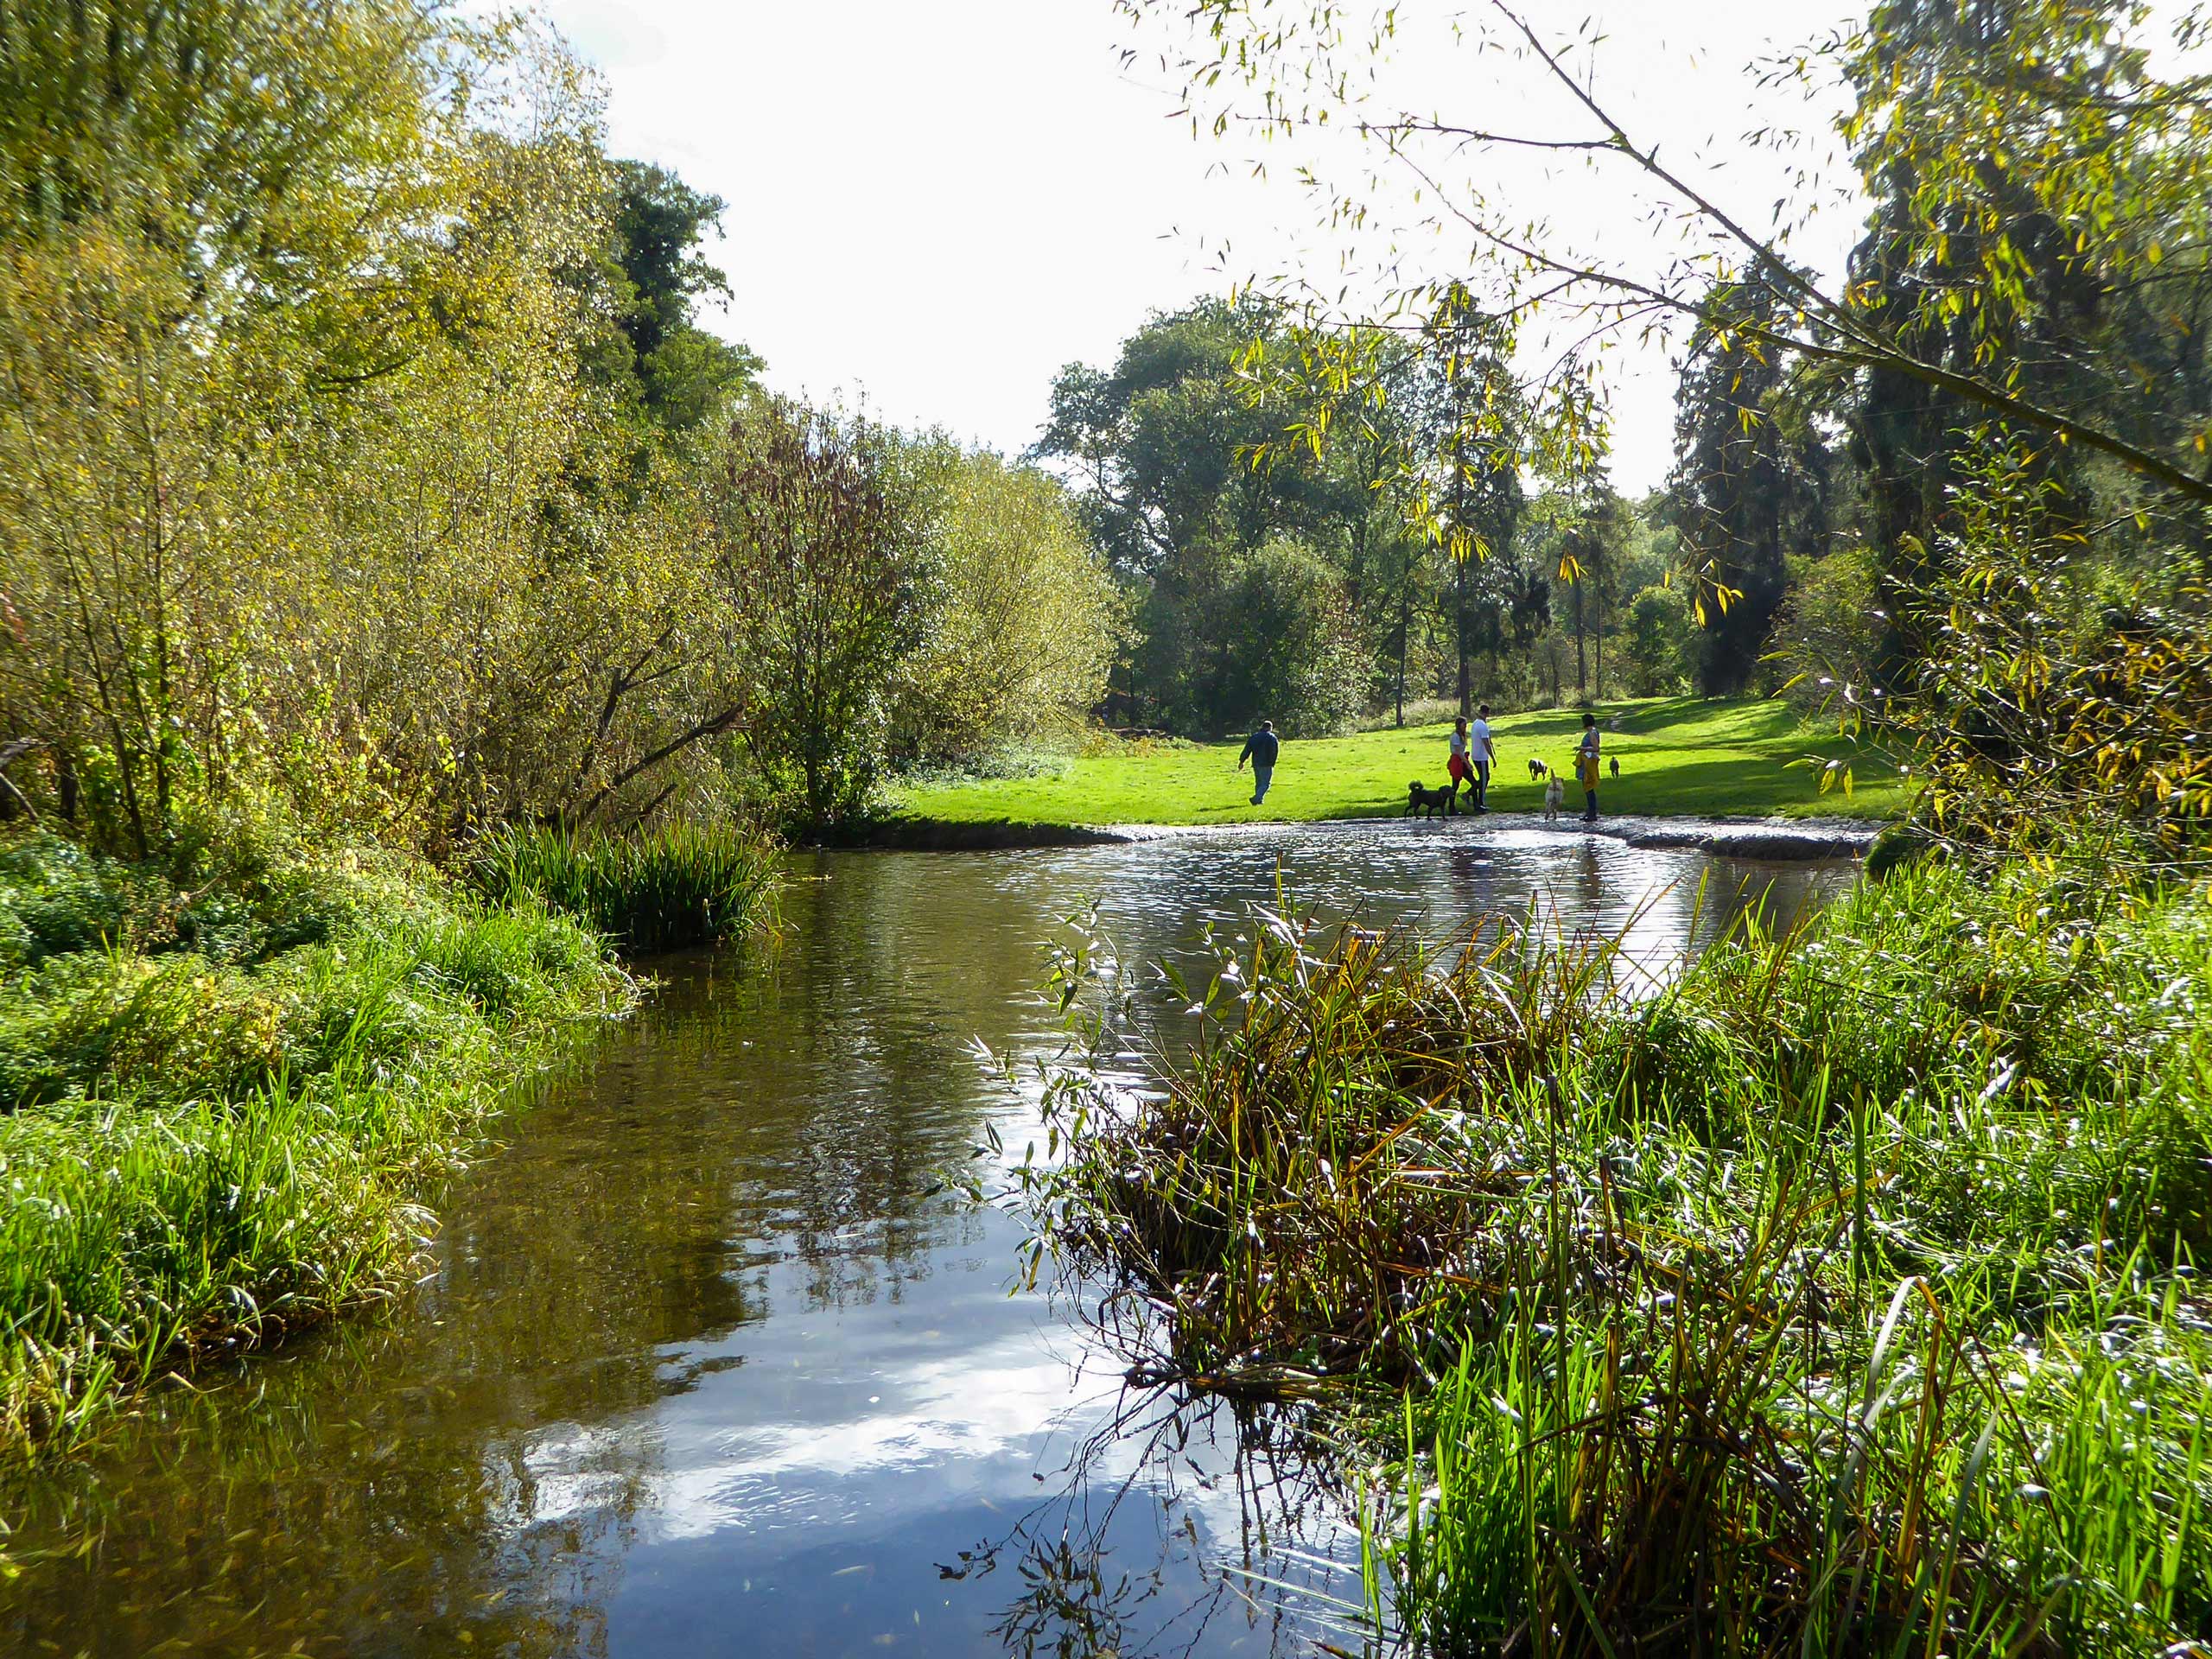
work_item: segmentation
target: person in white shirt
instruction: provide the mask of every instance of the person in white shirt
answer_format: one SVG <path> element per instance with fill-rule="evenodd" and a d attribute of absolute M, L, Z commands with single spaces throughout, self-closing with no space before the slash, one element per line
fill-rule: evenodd
<path fill-rule="evenodd" d="M 1488 721 L 1491 709 L 1485 703 L 1479 706 L 1477 717 L 1471 723 L 1461 722 L 1465 736 L 1465 751 L 1471 771 L 1473 786 L 1474 812 L 1487 812 L 1486 796 L 1495 758 L 1495 744 Z"/>

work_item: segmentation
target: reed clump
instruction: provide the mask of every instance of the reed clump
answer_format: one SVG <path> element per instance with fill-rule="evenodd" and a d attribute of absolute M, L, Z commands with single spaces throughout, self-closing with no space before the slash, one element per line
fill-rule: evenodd
<path fill-rule="evenodd" d="M 778 880 L 775 842 L 765 833 L 740 824 L 671 820 L 632 835 L 603 834 L 554 827 L 517 828 L 497 832 L 480 843 L 470 866 L 473 880 L 495 902 L 512 902 L 531 894 L 641 955 L 741 938 L 766 924 Z"/>
<path fill-rule="evenodd" d="M 1211 1012 L 1195 1054 L 1151 1096 L 1133 1099 L 1078 1071 L 1055 1079 L 1047 1104 L 1065 1161 L 1025 1173 L 1042 1239 L 1155 1314 L 1161 1335 L 1142 1371 L 1197 1386 L 1319 1397 L 1393 1448 L 1374 1492 L 1371 1609 L 1378 1630 L 1422 1653 L 2146 1653 L 2212 1637 L 2212 1316 L 2195 1271 L 2212 1204 L 2212 911 L 2204 899 L 2025 863 L 1993 871 L 1921 868 L 1855 893 L 1802 930 L 1771 933 L 1752 919 L 1662 987 L 1641 986 L 1613 946 L 1496 923 L 1448 952 L 1262 916 L 1185 1001 Z"/>
<path fill-rule="evenodd" d="M 493 906 L 410 861 L 372 849 L 272 848 L 266 858 L 194 868 L 114 866 L 45 837 L 0 851 L 0 933 L 14 943 L 0 981 L 0 1452 L 29 1456 L 60 1451 L 139 1385 L 196 1357 L 257 1343 L 393 1289 L 418 1257 L 429 1220 L 417 1204 L 426 1179 L 451 1165 L 515 1079 L 543 1061 L 576 1023 L 626 1013 L 638 990 L 595 935 L 536 900 Z"/>

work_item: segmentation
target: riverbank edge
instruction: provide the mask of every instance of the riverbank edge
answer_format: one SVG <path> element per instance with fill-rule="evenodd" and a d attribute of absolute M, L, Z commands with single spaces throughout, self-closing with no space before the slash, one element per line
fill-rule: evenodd
<path fill-rule="evenodd" d="M 1717 855 L 1784 861 L 1864 857 L 1884 826 L 1883 821 L 1837 818 L 1619 817 L 1589 826 L 1574 818 L 1548 823 L 1536 814 L 1461 815 L 1477 835 L 1509 828 L 1534 829 L 1560 836 L 1595 835 L 1621 841 L 1637 849 L 1697 851 Z M 1347 827 L 1393 821 L 1378 816 L 1209 825 L 1134 824 L 1097 825 L 1014 820 L 953 820 L 898 816 L 824 833 L 809 843 L 830 849 L 977 852 L 1126 844 L 1187 836 L 1258 836 L 1287 828 Z M 1461 819 L 1433 823 L 1436 833 L 1454 835 Z"/>
<path fill-rule="evenodd" d="M 353 1209 L 298 1258 L 273 1264 L 214 1247 L 193 1310 L 149 1337 L 143 1286 L 105 1319 L 32 1338 L 25 1308 L 0 1309 L 0 1452 L 29 1471 L 73 1453 L 164 1382 L 257 1351 L 393 1300 L 419 1272 L 439 1224 L 427 1205 L 436 1185 L 497 1141 L 496 1122 L 527 1110 L 537 1089 L 601 1031 L 633 1018 L 657 984 L 606 918 L 578 914 L 524 882 L 499 894 L 404 856 L 340 848 L 323 855 L 334 868 L 360 855 L 384 868 L 389 884 L 349 925 L 317 941 L 246 964 L 216 963 L 191 951 L 148 956 L 130 944 L 98 951 L 111 975 L 183 975 L 244 1001 L 278 1006 L 286 967 L 313 954 L 334 963 L 334 979 L 395 951 L 412 958 L 404 979 L 429 969 L 418 1000 L 447 1001 L 400 1066 L 384 1055 L 357 1065 L 350 1032 L 324 1069 L 294 1075 L 283 1065 L 245 1090 L 167 1091 L 101 1073 L 94 1086 L 53 1101 L 10 1106 L 0 1121 L 0 1178 L 19 1171 L 15 1191 L 67 1181 L 66 1165 L 112 1166 L 111 1178 L 58 1206 L 127 1240 L 151 1219 L 168 1230 L 204 1228 L 205 1217 L 161 1213 L 162 1158 L 142 1158 L 139 1143 L 157 1144 L 168 1157 L 218 1163 L 258 1142 L 283 1147 L 276 1188 L 311 1187 L 334 1170 L 355 1185 Z M 771 931 L 781 881 L 764 857 L 727 899 L 709 937 L 719 945 Z M 489 999 L 465 982 L 502 951 L 518 952 Z M 381 1096 L 384 1123 L 353 1122 L 348 1104 Z M 682 846 L 660 861 L 682 871 L 715 849 Z M 10 991 L 22 998 L 32 970 L 18 968 L 19 986 L 0 973 L 0 1011 Z M 0 1253 L 39 1243 L 0 1226 Z M 6 1571 L 7 1516 L 0 1512 L 0 1578 Z M 349 988 L 372 1004 L 386 994 Z M 47 1290 L 66 1300 L 58 1273 Z"/>

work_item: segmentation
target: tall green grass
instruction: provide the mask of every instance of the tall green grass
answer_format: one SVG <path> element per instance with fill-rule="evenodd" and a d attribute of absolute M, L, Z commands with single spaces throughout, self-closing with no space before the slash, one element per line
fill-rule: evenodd
<path fill-rule="evenodd" d="M 137 947 L 75 861 L 35 852 L 0 872 L 0 910 L 45 913 L 72 903 L 99 912 L 92 948 L 45 950 L 0 981 L 0 1451 L 29 1455 L 61 1450 L 130 1389 L 200 1355 L 264 1340 L 402 1282 L 429 1225 L 417 1202 L 424 1178 L 450 1165 L 517 1076 L 536 1065 L 576 1021 L 626 1012 L 637 990 L 595 936 L 536 900 L 491 906 L 402 860 L 341 852 L 315 855 L 312 868 L 278 873 L 273 892 L 300 885 L 346 896 L 321 940 L 222 959 L 179 946 L 168 931 L 157 952 Z M 170 887 L 168 900 L 207 904 L 211 893 Z M 41 937 L 73 938 L 57 920 Z"/>
<path fill-rule="evenodd" d="M 471 864 L 473 879 L 495 901 L 508 902 L 532 893 L 640 954 L 678 949 L 739 937 L 764 925 L 778 881 L 774 843 L 764 835 L 741 827 L 673 821 L 631 836 L 600 835 L 553 828 L 512 829 L 486 837 Z"/>
<path fill-rule="evenodd" d="M 1535 928 L 1493 924 L 1462 952 L 1313 931 L 1289 914 L 1264 915 L 1208 985 L 1175 994 L 1218 1017 L 1159 1096 L 1134 1103 L 1070 1074 L 1050 1094 L 1065 1162 L 1026 1175 L 1043 1236 L 1081 1267 L 1137 1287 L 1166 1326 L 1152 1371 L 1199 1387 L 1317 1396 L 1396 1448 L 1372 1515 L 1372 1608 L 1379 1632 L 1423 1653 L 2142 1653 L 2212 1637 L 2211 1322 L 2196 1282 L 2212 1198 L 2212 915 L 2202 893 L 2138 893 L 2088 871 L 2017 866 L 1997 873 L 1919 869 L 1853 895 L 1802 932 L 1772 935 L 1751 921 L 1659 991 L 1625 997 L 1629 972 L 1607 945 L 1560 945 Z M 1400 1399 L 1376 1429 L 1376 1389 Z"/>

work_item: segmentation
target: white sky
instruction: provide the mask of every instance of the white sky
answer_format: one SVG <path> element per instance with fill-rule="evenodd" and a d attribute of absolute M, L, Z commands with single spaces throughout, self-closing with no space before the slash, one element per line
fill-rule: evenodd
<path fill-rule="evenodd" d="M 1254 179 L 1245 148 L 1192 136 L 1156 57 L 1170 34 L 1139 31 L 1100 0 L 546 0 L 545 13 L 605 77 L 613 152 L 659 163 L 728 202 L 719 260 L 730 276 L 734 302 L 709 323 L 761 353 L 778 390 L 862 397 L 879 416 L 1017 452 L 1037 435 L 1054 372 L 1071 359 L 1105 364 L 1147 313 L 1300 260 L 1325 276 L 1336 260 L 1283 165 Z M 1764 224 L 1783 164 L 1737 142 L 1744 131 L 1777 120 L 1822 124 L 1800 94 L 1758 93 L 1743 65 L 1832 29 L 1859 10 L 1839 0 L 1529 0 L 1538 26 L 1570 32 L 1588 12 L 1602 13 L 1610 37 L 1596 52 L 1598 90 L 1631 111 L 1676 162 L 1697 156 L 1707 177 Z M 1389 97 L 1469 120 L 1545 122 L 1554 113 L 1517 70 L 1433 48 L 1435 36 L 1402 53 Z M 1663 344 L 1625 347 L 1613 388 L 1616 483 L 1631 493 L 1661 481 L 1670 459 L 1673 379 Z M 1572 207 L 1600 239 L 1654 235 L 1606 181 L 1527 174 L 1532 211 Z M 1849 211 L 1836 213 L 1806 255 L 1828 265 L 1852 238 Z M 1459 5 L 1402 6 L 1433 25 Z M 1152 57 L 1123 69 L 1123 45 L 1148 46 Z"/>

